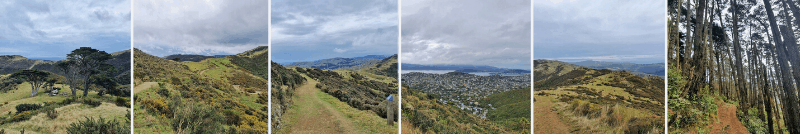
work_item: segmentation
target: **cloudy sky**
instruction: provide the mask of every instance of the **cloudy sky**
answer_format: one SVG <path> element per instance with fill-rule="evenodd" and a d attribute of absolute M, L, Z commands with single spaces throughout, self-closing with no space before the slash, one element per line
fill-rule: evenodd
<path fill-rule="evenodd" d="M 134 8 L 134 47 L 156 56 L 166 56 L 174 54 L 226 55 L 237 54 L 254 48 L 258 46 L 268 46 L 268 31 L 269 9 L 267 0 L 209 0 L 199 1 L 177 0 L 135 0 L 133 4 Z"/>
<path fill-rule="evenodd" d="M 401 54 L 403 63 L 423 64 L 451 64 L 484 65 L 506 68 L 530 69 L 531 43 L 531 4 L 529 0 L 500 0 L 496 1 L 478 0 L 438 0 L 434 1 L 424 0 L 403 0 L 402 5 L 402 45 Z"/>
<path fill-rule="evenodd" d="M 587 60 L 621 62 L 646 63 L 657 63 L 664 62 L 665 50 L 665 1 L 661 0 L 534 0 L 534 58 L 566 61 L 570 62 Z"/>
<path fill-rule="evenodd" d="M 110 53 L 130 49 L 131 7 L 130 0 L 63 0 L 55 1 L 33 0 L 2 0 L 0 4 L 0 55 L 20 55 L 34 59 L 60 60 L 65 58 L 68 53 L 80 47 L 90 47 Z"/>
<path fill-rule="evenodd" d="M 397 0 L 345 0 L 341 1 L 319 0 L 272 0 L 272 31 L 272 60 L 278 63 L 282 63 L 302 61 L 312 61 L 322 59 L 340 57 L 348 58 L 369 55 L 392 55 L 398 53 L 398 25 Z"/>

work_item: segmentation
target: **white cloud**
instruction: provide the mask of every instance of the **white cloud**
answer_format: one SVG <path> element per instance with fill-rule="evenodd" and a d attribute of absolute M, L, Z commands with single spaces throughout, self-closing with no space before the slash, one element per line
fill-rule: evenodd
<path fill-rule="evenodd" d="M 348 50 L 338 48 L 334 48 L 334 50 L 332 51 L 339 53 L 343 53 L 347 51 Z"/>
<path fill-rule="evenodd" d="M 459 64 L 488 65 L 509 68 L 529 68 L 531 49 L 531 20 L 531 3 L 527 0 L 506 0 L 494 1 L 472 0 L 439 0 L 435 1 L 413 0 L 407 0 L 402 2 L 402 57 L 404 63 L 425 64 Z"/>

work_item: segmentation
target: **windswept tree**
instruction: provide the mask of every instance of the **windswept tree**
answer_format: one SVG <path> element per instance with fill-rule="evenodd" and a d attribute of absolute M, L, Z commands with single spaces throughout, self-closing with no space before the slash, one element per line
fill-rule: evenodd
<path fill-rule="evenodd" d="M 10 76 L 10 77 L 20 79 L 30 83 L 31 85 L 32 92 L 30 96 L 33 97 L 34 95 L 35 97 L 38 92 L 39 88 L 45 84 L 47 80 L 47 78 L 50 74 L 49 72 L 36 70 L 37 69 L 26 69 L 15 73 Z"/>
<path fill-rule="evenodd" d="M 69 85 L 72 92 L 72 96 L 77 96 L 77 91 L 79 87 L 78 85 L 81 83 L 80 76 L 81 76 L 78 72 L 78 68 L 76 63 L 75 65 L 75 61 L 71 60 L 66 60 L 63 62 L 59 62 L 55 67 L 57 68 L 65 74 L 63 75 L 67 78 L 65 83 Z"/>
<path fill-rule="evenodd" d="M 71 64 L 75 64 L 71 67 L 74 67 L 72 71 L 75 71 L 78 75 L 83 81 L 83 88 L 84 94 L 82 95 L 87 97 L 90 85 L 95 82 L 91 77 L 103 73 L 109 73 L 115 71 L 111 65 L 105 61 L 113 58 L 111 54 L 109 54 L 104 51 L 100 51 L 96 49 L 92 49 L 91 47 L 81 47 L 81 48 L 74 50 L 69 54 L 67 56 L 67 60 Z"/>

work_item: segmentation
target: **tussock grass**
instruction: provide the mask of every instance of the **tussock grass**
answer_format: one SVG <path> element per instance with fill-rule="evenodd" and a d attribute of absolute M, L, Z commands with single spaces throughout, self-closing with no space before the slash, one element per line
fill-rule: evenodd
<path fill-rule="evenodd" d="M 663 127 L 658 127 L 664 125 L 658 121 L 661 117 L 644 115 L 641 110 L 622 106 L 618 104 L 608 105 L 599 105 L 587 101 L 577 100 L 572 100 L 569 104 L 565 104 L 565 110 L 561 112 L 565 118 L 572 120 L 575 126 L 579 126 L 578 131 L 582 133 L 662 133 Z"/>
<path fill-rule="evenodd" d="M 27 133 L 65 133 L 67 127 L 71 124 L 86 119 L 83 117 L 92 117 L 97 118 L 101 117 L 112 120 L 116 119 L 125 125 L 130 125 L 124 121 L 129 120 L 125 116 L 127 108 L 123 107 L 119 107 L 111 103 L 107 103 L 103 102 L 100 106 L 92 108 L 93 107 L 83 104 L 75 103 L 55 109 L 59 114 L 58 118 L 54 119 L 51 119 L 47 117 L 46 113 L 40 113 L 32 117 L 28 120 L 4 125 L 5 126 L 0 126 L 1 129 L 6 129 L 6 132 L 18 132 L 24 128 Z"/>

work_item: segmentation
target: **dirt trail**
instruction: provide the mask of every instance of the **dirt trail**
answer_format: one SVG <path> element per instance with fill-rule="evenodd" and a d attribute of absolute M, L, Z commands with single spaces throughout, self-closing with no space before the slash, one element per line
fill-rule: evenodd
<path fill-rule="evenodd" d="M 544 96 L 540 96 L 536 95 L 534 97 L 536 101 L 534 103 L 534 134 L 564 134 L 569 133 L 569 126 L 564 123 L 558 116 L 558 114 L 554 107 L 555 104 L 551 101 L 552 98 Z"/>
<path fill-rule="evenodd" d="M 711 127 L 710 134 L 746 134 L 750 133 L 747 130 L 739 120 L 736 114 L 737 110 L 733 104 L 725 103 L 718 103 L 718 115 L 717 120 L 713 121 L 710 127 Z"/>
<path fill-rule="evenodd" d="M 311 133 L 315 134 L 320 133 L 364 133 L 356 131 L 355 126 L 344 116 L 340 112 L 336 110 L 329 104 L 318 97 L 316 93 L 321 91 L 314 86 L 319 82 L 304 76 L 307 80 L 306 84 L 297 89 L 294 101 L 294 107 L 299 108 L 299 111 L 295 113 L 290 111 L 285 117 L 293 118 L 292 122 L 289 125 L 290 130 L 286 133 Z"/>
<path fill-rule="evenodd" d="M 140 84 L 134 88 L 133 94 L 135 95 L 135 94 L 148 89 L 152 87 L 156 86 L 159 84 L 156 82 L 142 82 L 144 83 Z"/>

